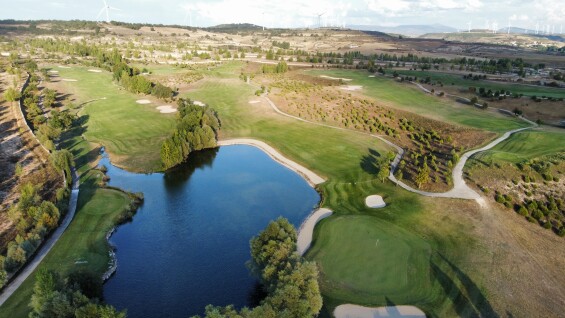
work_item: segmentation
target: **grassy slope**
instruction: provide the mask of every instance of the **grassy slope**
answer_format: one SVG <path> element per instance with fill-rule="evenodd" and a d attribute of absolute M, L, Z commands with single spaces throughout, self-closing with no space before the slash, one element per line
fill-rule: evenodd
<path fill-rule="evenodd" d="M 483 161 L 504 161 L 516 163 L 532 159 L 559 152 L 565 151 L 565 131 L 529 130 L 514 135 L 491 150 L 477 155 L 472 158 Z"/>
<path fill-rule="evenodd" d="M 116 190 L 95 188 L 90 183 L 100 176 L 91 172 L 84 180 L 85 184 L 81 186 L 76 215 L 69 227 L 54 247 L 34 272 L 22 285 L 3 305 L 0 309 L 0 318 L 27 317 L 29 310 L 28 304 L 32 293 L 35 280 L 35 273 L 40 269 L 47 269 L 55 271 L 63 275 L 73 270 L 87 268 L 102 275 L 107 269 L 109 260 L 107 242 L 105 238 L 106 233 L 113 227 L 115 218 L 130 202 L 128 195 Z M 77 261 L 85 261 L 88 263 L 76 264 Z"/>
<path fill-rule="evenodd" d="M 354 79 L 346 83 L 349 85 L 360 85 L 364 88 L 362 93 L 379 101 L 388 106 L 412 112 L 435 119 L 446 122 L 499 133 L 521 127 L 526 127 L 525 123 L 516 119 L 511 119 L 502 115 L 484 111 L 464 105 L 456 104 L 437 97 L 424 94 L 415 86 L 410 86 L 393 81 L 388 78 L 380 77 L 369 78 L 367 72 L 363 71 L 356 71 L 336 70 L 324 71 L 317 70 L 313 71 L 307 71 L 307 74 L 320 75 L 326 75 L 336 77 Z"/>
<path fill-rule="evenodd" d="M 91 142 L 104 145 L 107 149 L 114 164 L 136 171 L 154 171 L 160 169 L 159 159 L 161 142 L 171 133 L 174 126 L 175 114 L 160 114 L 155 108 L 156 105 L 139 105 L 135 101 L 144 97 L 127 92 L 113 82 L 111 74 L 107 72 L 99 73 L 88 72 L 86 68 L 74 67 L 70 69 L 57 68 L 61 78 L 77 79 L 77 82 L 63 82 L 66 87 L 78 99 L 73 103 L 78 104 L 86 101 L 106 97 L 106 99 L 93 102 L 87 105 L 79 115 L 85 115 L 87 128 L 83 135 Z"/>
<path fill-rule="evenodd" d="M 488 81 L 476 81 L 462 78 L 462 75 L 444 73 L 429 71 L 396 70 L 399 74 L 411 76 L 416 76 L 419 78 L 424 78 L 429 76 L 433 81 L 440 81 L 445 85 L 454 85 L 459 86 L 465 89 L 471 86 L 476 87 L 484 87 L 486 90 L 491 89 L 492 91 L 501 90 L 508 90 L 512 93 L 520 93 L 529 96 L 534 96 L 541 97 L 541 96 L 561 98 L 565 97 L 565 90 L 558 88 L 535 86 L 513 83 L 500 83 Z M 474 72 L 468 72 L 475 74 Z"/>

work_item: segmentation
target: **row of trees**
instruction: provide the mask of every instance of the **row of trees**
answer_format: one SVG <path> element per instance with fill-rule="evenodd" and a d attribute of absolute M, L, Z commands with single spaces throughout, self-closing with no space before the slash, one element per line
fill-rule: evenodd
<path fill-rule="evenodd" d="M 69 189 L 65 186 L 58 188 L 53 199 L 44 199 L 50 195 L 41 191 L 45 184 L 30 182 L 26 182 L 20 188 L 20 195 L 18 203 L 12 206 L 8 211 L 8 217 L 16 226 L 17 235 L 15 239 L 8 243 L 6 255 L 4 256 L 0 255 L 0 287 L 4 285 L 9 273 L 16 272 L 33 255 L 48 233 L 54 230 L 58 225 L 63 211 L 67 211 L 67 202 L 69 194 Z M 56 170 L 63 172 L 68 175 L 67 179 L 70 185 L 70 168 L 73 163 L 71 154 L 66 150 L 59 152 L 54 152 L 51 157 L 51 163 Z"/>
<path fill-rule="evenodd" d="M 215 110 L 207 106 L 203 106 L 195 105 L 192 100 L 182 98 L 177 101 L 179 115 L 177 119 L 177 126 L 171 137 L 165 140 L 161 148 L 161 160 L 164 169 L 168 169 L 185 161 L 191 152 L 201 150 L 207 148 L 213 148 L 217 146 L 217 134 L 220 128 L 220 121 Z"/>
<path fill-rule="evenodd" d="M 142 75 L 139 69 L 130 67 L 123 61 L 121 60 L 112 66 L 113 77 L 117 81 L 127 90 L 134 93 L 140 93 L 148 95 L 150 94 L 161 99 L 172 99 L 175 92 L 170 88 L 159 83 L 153 83 L 148 79 Z"/>
<path fill-rule="evenodd" d="M 293 226 L 284 217 L 272 222 L 257 236 L 250 241 L 252 259 L 248 264 L 252 273 L 257 276 L 268 295 L 259 306 L 251 309 L 245 308 L 238 312 L 233 306 L 221 307 L 207 306 L 204 318 L 276 318 L 280 317 L 295 318 L 305 318 L 317 316 L 322 306 L 322 300 L 318 283 L 318 270 L 315 263 L 306 261 L 296 253 L 297 233 Z"/>
<path fill-rule="evenodd" d="M 276 65 L 270 65 L 264 64 L 262 67 L 262 73 L 285 73 L 290 70 L 286 62 L 285 61 L 281 61 Z"/>

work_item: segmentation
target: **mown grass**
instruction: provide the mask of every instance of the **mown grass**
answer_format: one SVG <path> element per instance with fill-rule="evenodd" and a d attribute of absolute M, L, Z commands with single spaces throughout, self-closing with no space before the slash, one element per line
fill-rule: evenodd
<path fill-rule="evenodd" d="M 518 163 L 556 153 L 565 151 L 565 131 L 531 130 L 527 130 L 513 135 L 508 139 L 487 152 L 480 153 L 473 157 L 473 160 L 484 161 L 482 162 L 502 161 L 514 163 Z"/>
<path fill-rule="evenodd" d="M 434 207 L 423 205 L 417 196 L 376 180 L 374 162 L 376 157 L 390 150 L 377 139 L 355 132 L 338 130 L 305 123 L 273 113 L 268 107 L 247 103 L 258 98 L 253 96 L 254 88 L 237 79 L 237 71 L 230 80 L 223 75 L 200 81 L 187 97 L 207 103 L 217 110 L 222 120 L 222 138 L 248 137 L 263 140 L 278 149 L 286 156 L 304 165 L 329 180 L 318 188 L 323 196 L 322 205 L 335 211 L 336 215 L 326 219 L 316 229 L 313 247 L 306 257 L 318 262 L 322 274 L 321 285 L 325 303 L 324 314 L 329 314 L 336 305 L 349 302 L 370 305 L 386 305 L 392 298 L 399 304 L 411 304 L 419 306 L 432 316 L 451 315 L 455 313 L 451 300 L 431 273 L 431 260 L 437 252 L 456 260 L 465 258 L 465 253 L 473 244 L 473 240 L 465 235 L 466 229 L 454 226 L 447 222 L 440 227 L 426 212 Z M 383 195 L 389 204 L 386 208 L 375 210 L 367 208 L 364 204 L 365 196 L 376 193 Z M 376 238 L 383 242 L 383 253 L 373 255 Z M 472 308 L 473 304 L 461 301 L 461 306 Z M 394 263 L 395 271 L 389 271 Z"/>
<path fill-rule="evenodd" d="M 498 133 L 526 126 L 528 125 L 517 119 L 474 108 L 467 105 L 458 104 L 441 98 L 432 96 L 425 94 L 417 87 L 398 83 L 388 78 L 378 76 L 369 79 L 369 73 L 365 71 L 335 70 L 310 70 L 305 72 L 315 76 L 324 75 L 340 78 L 347 78 L 352 80 L 345 83 L 348 85 L 359 85 L 363 86 L 362 93 L 369 97 L 373 98 L 387 106 L 416 113 L 416 114 L 446 122 Z"/>
<path fill-rule="evenodd" d="M 185 96 L 207 103 L 218 111 L 223 124 L 221 138 L 249 137 L 265 141 L 290 158 L 326 177 L 328 181 L 319 187 L 324 199 L 321 204 L 334 210 L 336 215 L 326 219 L 316 228 L 314 243 L 306 258 L 317 261 L 321 270 L 321 286 L 325 303 L 324 314 L 328 314 L 337 305 L 348 302 L 375 306 L 393 303 L 417 305 L 431 316 L 452 316 L 460 312 L 472 311 L 476 304 L 464 297 L 459 297 L 455 271 L 439 254 L 455 263 L 465 261 L 469 251 L 473 248 L 474 240 L 467 235 L 469 229 L 449 220 L 437 221 L 429 212 L 434 211 L 434 205 L 422 202 L 421 197 L 376 180 L 374 163 L 377 156 L 390 149 L 376 139 L 356 132 L 339 130 L 309 124 L 276 114 L 267 107 L 247 102 L 258 99 L 253 94 L 256 89 L 237 79 L 243 63 L 234 62 L 202 72 L 208 77 L 200 82 Z M 90 158 L 97 157 L 97 151 L 79 136 L 83 133 L 87 140 L 107 146 L 110 152 L 119 151 L 128 159 L 134 154 L 145 157 L 144 161 L 124 160 L 124 164 L 130 168 L 155 166 L 153 152 L 158 153 L 152 143 L 168 134 L 164 128 L 144 130 L 136 126 L 151 125 L 150 116 L 136 112 L 153 113 L 147 106 L 133 104 L 137 109 L 133 111 L 127 101 L 134 101 L 134 97 L 106 83 L 109 94 L 122 95 L 124 103 L 109 104 L 101 108 L 96 102 L 85 108 L 83 115 L 90 115 L 85 125 L 84 133 L 79 129 L 72 134 L 67 145 L 78 158 L 80 170 L 88 176 Z M 75 220 L 68 231 L 82 233 L 81 227 L 92 229 L 92 242 L 97 241 L 98 234 L 110 220 L 119 208 L 120 199 L 95 189 L 90 200 L 84 198 Z M 61 76 L 80 80 L 67 84 L 75 88 L 81 99 L 89 100 L 99 91 L 93 86 L 101 84 L 95 78 L 105 74 L 89 73 L 80 69 L 61 70 Z M 26 283 L 10 301 L 15 312 L 23 312 L 24 299 L 30 295 L 32 283 Z M 382 194 L 388 204 L 386 208 L 376 210 L 367 208 L 364 204 L 365 197 L 371 194 Z M 78 257 L 89 257 L 89 253 L 78 254 L 73 251 L 78 248 L 60 242 L 55 248 L 60 248 L 68 260 Z M 124 119 L 123 115 L 129 117 L 127 125 L 116 121 L 115 127 L 108 127 L 115 118 Z M 343 77 L 366 76 L 366 73 L 346 72 Z M 144 133 L 151 140 L 135 142 Z M 78 217 L 84 217 L 87 224 L 77 224 Z M 375 253 L 376 239 L 383 250 Z M 92 257 L 92 266 L 104 263 Z M 110 213 L 103 218 L 97 218 L 103 211 Z M 161 119 L 154 119 L 158 125 L 165 125 Z M 414 91 L 414 99 L 423 97 Z M 465 114 L 468 120 L 474 119 L 472 115 Z"/>
<path fill-rule="evenodd" d="M 97 173 L 91 172 L 82 179 L 86 182 L 81 186 L 76 215 L 66 231 L 37 268 L 25 281 L 20 287 L 0 308 L 0 318 L 27 317 L 30 311 L 29 305 L 35 281 L 35 274 L 38 270 L 47 269 L 56 272 L 63 277 L 74 270 L 89 270 L 101 276 L 107 269 L 110 259 L 108 252 L 109 247 L 105 237 L 106 233 L 113 227 L 117 216 L 129 205 L 130 200 L 127 194 L 117 190 L 98 188 L 92 184 L 101 176 Z"/>
<path fill-rule="evenodd" d="M 55 68 L 59 71 L 60 78 L 74 79 L 78 82 L 61 82 L 65 87 L 77 99 L 73 102 L 76 106 L 93 99 L 107 98 L 103 100 L 99 100 L 86 104 L 79 114 L 85 123 L 84 135 L 90 142 L 100 144 L 105 146 L 115 164 L 130 170 L 140 172 L 160 170 L 160 149 L 162 141 L 172 132 L 175 122 L 175 114 L 161 114 L 155 107 L 167 103 L 144 105 L 137 104 L 135 100 L 144 99 L 144 97 L 127 92 L 112 81 L 112 75 L 107 72 L 98 73 L 88 72 L 86 67 L 74 67 L 70 69 Z"/>
<path fill-rule="evenodd" d="M 454 85 L 466 89 L 469 87 L 483 87 L 487 90 L 491 89 L 493 92 L 497 90 L 507 90 L 514 94 L 521 94 L 528 96 L 563 98 L 565 97 L 565 90 L 558 88 L 527 85 L 516 83 L 500 83 L 482 80 L 478 81 L 470 79 L 464 79 L 462 75 L 430 71 L 396 70 L 398 74 L 415 77 L 422 79 L 428 77 L 433 81 L 441 81 L 446 86 Z M 468 72 L 468 74 L 479 74 L 475 72 Z"/>

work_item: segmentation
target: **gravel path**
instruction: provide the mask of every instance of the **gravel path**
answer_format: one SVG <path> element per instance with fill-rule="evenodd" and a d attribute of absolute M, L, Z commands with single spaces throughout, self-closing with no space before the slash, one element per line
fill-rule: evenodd
<path fill-rule="evenodd" d="M 397 150 L 397 154 L 391 164 L 391 172 L 389 176 L 390 180 L 404 189 L 411 192 L 430 197 L 438 197 L 477 200 L 480 201 L 481 197 L 478 193 L 469 187 L 465 182 L 463 176 L 463 169 L 468 159 L 475 154 L 481 152 L 491 149 L 508 138 L 514 133 L 533 128 L 538 126 L 538 125 L 522 117 L 518 117 L 533 126 L 517 129 L 507 132 L 502 136 L 493 141 L 484 147 L 466 152 L 461 158 L 452 171 L 454 188 L 446 192 L 440 193 L 422 191 L 412 188 L 403 182 L 396 179 L 394 172 L 404 153 L 403 149 L 397 145 L 387 140 L 381 136 L 361 132 L 357 132 L 379 139 Z M 305 122 L 317 125 L 340 130 L 353 131 L 348 129 L 314 122 L 297 117 L 281 111 L 265 94 L 264 97 L 275 112 L 285 116 Z M 422 86 L 416 83 L 420 87 L 425 90 Z"/>
<path fill-rule="evenodd" d="M 73 182 L 69 205 L 69 209 L 62 223 L 42 246 L 38 252 L 36 253 L 34 257 L 14 279 L 7 285 L 5 287 L 0 295 L 0 307 L 20 286 L 33 272 L 57 242 L 67 228 L 72 220 L 76 211 L 77 203 L 79 192 L 79 179 L 76 170 L 72 167 Z"/>

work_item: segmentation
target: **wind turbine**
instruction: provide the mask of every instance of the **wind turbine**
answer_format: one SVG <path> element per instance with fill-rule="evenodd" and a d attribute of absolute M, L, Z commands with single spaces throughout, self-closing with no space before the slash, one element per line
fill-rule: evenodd
<path fill-rule="evenodd" d="M 507 34 L 509 34 L 510 33 L 511 23 L 509 19 L 508 21 L 508 25 Z"/>
<path fill-rule="evenodd" d="M 318 27 L 320 28 L 322 27 L 321 22 L 321 18 L 325 13 L 326 15 L 326 12 L 322 12 L 324 13 L 321 13 L 317 15 L 318 17 Z"/>
<path fill-rule="evenodd" d="M 466 24 L 468 24 L 468 33 L 472 32 L 471 31 L 471 28 L 472 22 L 470 21 Z"/>
<path fill-rule="evenodd" d="M 188 17 L 189 19 L 189 26 L 192 27 L 192 11 L 190 7 L 188 7 L 187 10 L 184 20 L 184 24 L 186 24 L 187 20 Z"/>
<path fill-rule="evenodd" d="M 104 6 L 100 11 L 97 17 L 97 19 L 101 17 L 100 16 L 104 13 L 105 10 L 106 20 L 107 21 L 105 22 L 110 23 L 109 11 L 112 10 L 120 10 L 120 9 L 113 7 L 109 6 L 106 0 L 103 0 Z"/>

